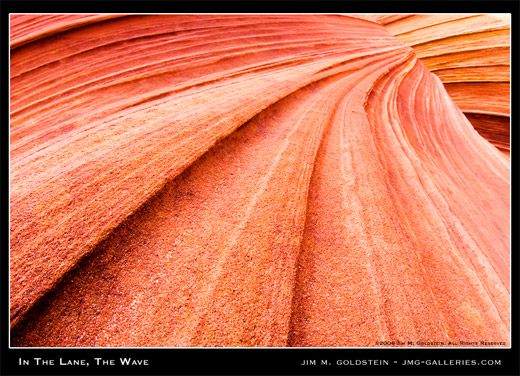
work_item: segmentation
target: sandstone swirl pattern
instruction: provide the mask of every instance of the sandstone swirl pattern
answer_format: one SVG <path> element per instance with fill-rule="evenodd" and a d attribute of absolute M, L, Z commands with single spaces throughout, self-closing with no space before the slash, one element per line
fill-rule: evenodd
<path fill-rule="evenodd" d="M 384 340 L 443 341 L 495 341 L 510 344 L 510 161 L 479 134 L 450 98 L 440 80 L 428 71 L 413 51 L 378 24 L 361 16 L 315 15 L 217 15 L 33 16 L 15 15 L 11 17 L 10 240 L 11 343 L 16 346 L 184 346 L 374 346 Z"/>
<path fill-rule="evenodd" d="M 451 97 L 482 136 L 486 138 L 509 157 L 510 138 L 510 15 L 504 14 L 417 14 L 387 15 L 382 14 L 369 16 L 382 24 L 400 40 L 412 46 L 425 65 L 440 78 Z"/>

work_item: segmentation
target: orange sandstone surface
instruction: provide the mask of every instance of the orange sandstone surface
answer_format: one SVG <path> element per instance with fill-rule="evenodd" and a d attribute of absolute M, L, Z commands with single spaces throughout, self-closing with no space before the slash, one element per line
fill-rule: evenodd
<path fill-rule="evenodd" d="M 462 112 L 472 105 L 463 85 L 445 88 L 440 79 L 428 70 L 415 51 L 368 17 L 350 15 L 11 15 L 10 148 L 10 297 L 11 345 L 47 347 L 242 347 L 374 347 L 381 341 L 489 341 L 505 347 L 510 345 L 510 160 L 477 132 Z M 505 102 L 490 100 L 480 124 L 496 124 L 492 116 L 510 114 Z M 484 87 L 471 93 L 494 96 Z M 464 100 L 469 107 L 454 103 L 450 95 Z M 479 70 L 466 70 L 461 75 L 479 75 Z"/>

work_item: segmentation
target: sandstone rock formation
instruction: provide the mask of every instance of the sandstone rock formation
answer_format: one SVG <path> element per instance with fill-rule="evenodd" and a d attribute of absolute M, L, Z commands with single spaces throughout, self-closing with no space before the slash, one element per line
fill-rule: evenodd
<path fill-rule="evenodd" d="M 401 15 L 373 15 L 369 17 L 386 26 L 388 30 L 400 40 L 412 46 L 425 65 L 440 78 L 449 94 L 480 134 L 491 142 L 505 154 L 509 156 L 510 136 L 510 14 L 405 14 Z"/>
<path fill-rule="evenodd" d="M 491 341 L 508 347 L 510 341 L 510 160 L 479 135 L 451 98 L 440 80 L 426 68 L 412 48 L 392 36 L 384 26 L 360 16 L 320 15 L 180 15 L 72 16 L 60 17 L 11 15 L 10 288 L 11 344 L 15 346 L 128 346 L 248 346 L 277 347 L 378 346 L 378 341 Z"/>

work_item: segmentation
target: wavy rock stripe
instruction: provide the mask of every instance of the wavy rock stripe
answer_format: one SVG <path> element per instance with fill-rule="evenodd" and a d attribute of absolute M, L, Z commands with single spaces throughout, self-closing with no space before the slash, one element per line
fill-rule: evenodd
<path fill-rule="evenodd" d="M 477 226 L 471 219 L 485 216 L 486 211 L 475 202 L 462 202 L 458 205 L 450 199 L 457 195 L 469 201 L 474 197 L 467 189 L 478 192 L 476 197 L 484 198 L 483 192 L 486 188 L 488 205 L 494 201 L 494 186 L 465 186 L 463 195 L 441 187 L 456 187 L 450 175 L 453 168 L 439 169 L 436 164 L 453 164 L 447 156 L 459 155 L 464 137 L 472 137 L 479 141 L 467 121 L 460 127 L 461 120 L 429 118 L 429 123 L 423 120 L 441 104 L 447 109 L 452 103 L 442 103 L 442 87 L 421 64 L 413 61 L 396 69 L 379 80 L 371 91 L 360 92 L 359 99 L 346 98 L 334 122 L 334 132 L 324 144 L 310 188 L 309 210 L 299 268 L 299 274 L 290 343 L 294 346 L 372 346 L 380 339 L 405 342 L 412 337 L 424 342 L 459 340 L 474 342 L 484 337 L 496 340 L 507 338 L 510 324 L 508 315 L 509 295 L 508 257 L 495 249 L 497 245 L 487 241 L 489 228 L 480 233 L 466 230 Z M 457 142 L 430 145 L 425 142 L 435 139 L 425 123 L 440 128 L 443 122 Z M 456 167 L 476 172 L 475 161 L 466 161 L 461 154 Z M 500 170 L 492 173 L 481 171 L 500 180 L 507 178 L 508 170 L 504 164 Z M 495 231 L 496 239 L 502 239 L 502 247 L 506 248 L 510 237 L 501 228 Z M 488 143 L 486 150 L 497 161 L 501 159 Z M 417 123 L 412 114 L 423 115 Z M 466 182 L 476 177 L 467 176 Z M 435 97 L 440 103 L 432 103 Z"/>
<path fill-rule="evenodd" d="M 12 49 L 23 45 L 35 40 L 63 32 L 71 29 L 76 28 L 100 21 L 125 16 L 117 14 L 105 14 L 101 15 L 91 14 L 77 14 L 73 15 L 59 14 L 43 14 L 39 15 L 29 14 L 24 15 L 19 15 L 10 18 L 10 48 Z"/>
<path fill-rule="evenodd" d="M 31 34 L 34 39 L 11 48 L 11 341 L 14 346 L 68 347 L 119 346 L 136 347 L 275 346 L 376 346 L 376 341 L 394 339 L 476 341 L 484 338 L 509 345 L 509 160 L 477 134 L 441 85 L 406 46 L 377 24 L 360 16 L 292 15 L 136 15 L 106 19 L 51 17 L 28 19 L 16 14 L 11 21 L 12 35 Z"/>
<path fill-rule="evenodd" d="M 450 15 L 440 14 L 420 15 L 408 14 L 397 18 L 390 15 L 373 15 L 369 17 L 385 25 L 390 32 L 402 41 L 412 46 L 427 68 L 436 74 L 445 85 L 446 89 L 454 101 L 467 116 L 479 133 L 485 137 L 505 154 L 509 155 L 509 142 L 510 128 L 504 124 L 509 123 L 510 93 L 510 15 L 494 14 L 468 14 Z"/>

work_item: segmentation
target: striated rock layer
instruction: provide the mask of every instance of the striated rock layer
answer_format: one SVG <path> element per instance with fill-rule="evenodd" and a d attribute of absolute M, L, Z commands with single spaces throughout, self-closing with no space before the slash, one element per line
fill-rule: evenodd
<path fill-rule="evenodd" d="M 466 115 L 478 132 L 509 157 L 510 145 L 510 14 L 416 14 L 386 15 L 370 15 L 369 18 L 378 21 L 400 40 L 414 47 L 416 54 L 428 68 L 440 78 L 452 99 Z"/>
<path fill-rule="evenodd" d="M 361 16 L 311 15 L 85 15 L 60 17 L 12 15 L 11 20 L 10 289 L 11 345 L 44 347 L 151 346 L 372 347 L 380 341 L 487 341 L 503 347 L 510 345 L 510 161 L 479 134 L 449 96 L 441 81 L 426 68 L 414 52 L 380 25 Z"/>

